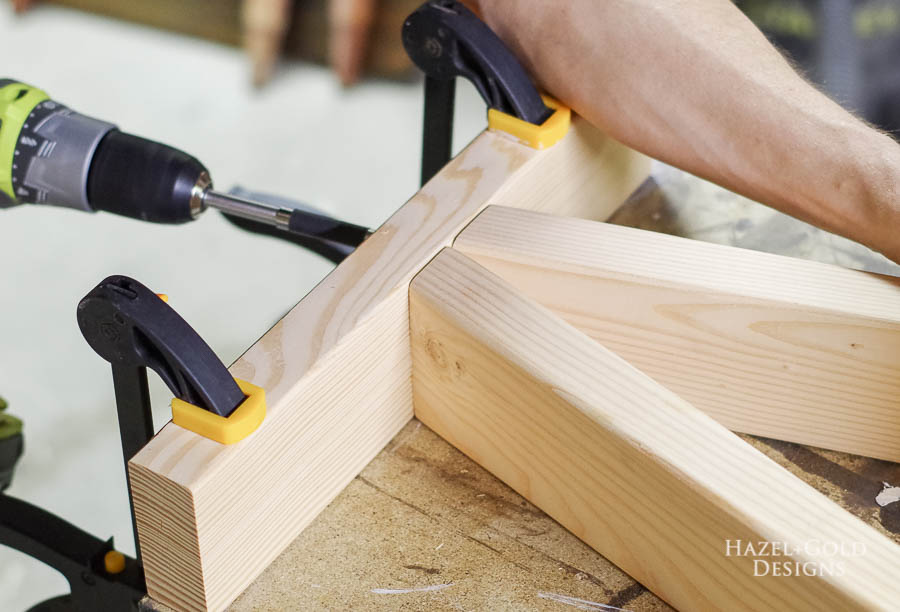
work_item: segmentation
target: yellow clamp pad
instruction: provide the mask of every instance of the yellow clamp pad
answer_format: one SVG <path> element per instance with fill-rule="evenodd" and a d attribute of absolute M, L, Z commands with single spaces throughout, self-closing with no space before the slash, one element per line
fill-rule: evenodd
<path fill-rule="evenodd" d="M 248 382 L 235 378 L 236 383 L 247 398 L 226 418 L 177 398 L 172 400 L 172 419 L 175 424 L 222 444 L 232 444 L 245 438 L 256 430 L 264 419 L 266 412 L 265 390 Z"/>
<path fill-rule="evenodd" d="M 536 149 L 543 149 L 551 147 L 565 136 L 571 123 L 571 110 L 548 96 L 541 96 L 545 104 L 555 112 L 541 125 L 532 124 L 511 115 L 492 109 L 488 110 L 488 128 L 509 134 L 524 144 Z"/>

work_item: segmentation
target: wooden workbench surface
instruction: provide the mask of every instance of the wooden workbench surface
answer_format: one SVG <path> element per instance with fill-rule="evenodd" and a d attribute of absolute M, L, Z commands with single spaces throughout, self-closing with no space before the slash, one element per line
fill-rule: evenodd
<path fill-rule="evenodd" d="M 415 419 L 232 606 L 232 610 L 528 610 L 605 609 L 598 604 L 638 611 L 667 610 L 671 608 Z M 900 502 L 880 507 L 874 499 L 883 489 L 883 481 L 900 484 L 900 465 L 776 441 L 742 436 L 746 441 L 859 517 L 900 542 Z"/>
<path fill-rule="evenodd" d="M 233 605 L 232 610 L 603 610 L 607 609 L 664 610 L 669 607 L 517 494 L 414 419 Z M 695 238 L 821 260 L 839 265 L 897 274 L 900 269 L 864 249 L 671 169 L 658 168 L 655 178 L 612 218 L 615 222 Z M 749 443 L 855 515 L 900 543 L 900 504 L 887 485 L 900 485 L 900 465 L 772 440 L 742 436 Z"/>

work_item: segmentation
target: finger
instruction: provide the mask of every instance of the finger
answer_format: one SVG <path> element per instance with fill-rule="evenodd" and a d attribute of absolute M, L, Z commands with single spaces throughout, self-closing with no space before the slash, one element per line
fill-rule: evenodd
<path fill-rule="evenodd" d="M 331 65 L 343 85 L 350 85 L 358 81 L 364 65 L 369 35 L 374 18 L 375 0 L 329 0 L 329 57 Z"/>
<path fill-rule="evenodd" d="M 290 22 L 291 0 L 243 0 L 242 5 L 243 37 L 245 48 L 251 59 L 253 84 L 258 87 L 266 83 L 271 77 L 280 54 L 283 41 Z"/>
<path fill-rule="evenodd" d="M 33 2 L 33 0 L 13 0 L 12 4 L 15 12 L 20 13 L 24 12 Z"/>

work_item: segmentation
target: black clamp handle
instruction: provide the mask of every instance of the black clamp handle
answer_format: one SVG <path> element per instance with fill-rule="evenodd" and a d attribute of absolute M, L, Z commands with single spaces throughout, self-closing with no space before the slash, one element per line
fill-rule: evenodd
<path fill-rule="evenodd" d="M 135 280 L 124 276 L 112 276 L 100 283 L 78 305 L 77 319 L 82 333 L 92 348 L 112 365 L 120 430 L 127 476 L 127 463 L 154 434 L 145 368 L 154 369 L 178 398 L 222 417 L 227 417 L 244 402 L 245 396 L 224 365 L 194 330 L 156 294 Z M 32 612 L 88 612 L 96 610 L 137 610 L 146 590 L 136 527 L 135 534 L 136 559 L 114 551 L 112 540 L 103 541 L 49 512 L 3 493 L 22 450 L 22 434 L 8 426 L 0 440 L 0 544 L 11 546 L 60 571 L 69 581 L 71 593 L 44 602 L 32 608 Z M 129 496 L 134 527 L 134 508 L 129 481 Z"/>
<path fill-rule="evenodd" d="M 88 612 L 96 610 L 138 610 L 140 601 L 146 594 L 144 575 L 139 561 L 115 550 L 112 538 L 104 541 L 86 532 L 46 510 L 6 494 L 5 489 L 10 485 L 16 464 L 22 454 L 24 445 L 20 422 L 12 417 L 4 417 L 0 414 L 0 545 L 9 546 L 55 569 L 66 578 L 70 586 L 70 593 L 52 598 L 33 606 L 29 612 Z M 0 399 L 0 413 L 6 406 Z"/>
<path fill-rule="evenodd" d="M 31 608 L 29 612 L 88 612 L 103 610 L 138 611 L 140 601 L 146 594 L 143 570 L 138 561 L 114 550 L 112 539 L 103 541 L 45 510 L 13 497 L 0 493 L 0 544 L 12 547 L 55 569 L 64 575 L 70 586 L 70 593 L 50 599 Z"/>
<path fill-rule="evenodd" d="M 244 396 L 225 366 L 206 343 L 186 321 L 156 294 L 137 281 L 125 276 L 111 276 L 103 281 L 79 302 L 77 314 L 79 327 L 90 346 L 115 368 L 150 368 L 156 372 L 176 397 L 226 418 L 243 401 Z"/>
<path fill-rule="evenodd" d="M 450 160 L 452 151 L 452 131 L 456 77 L 463 77 L 471 81 L 489 107 L 539 126 L 554 112 L 544 104 L 539 93 L 521 64 L 495 33 L 471 11 L 455 0 L 434 0 L 425 3 L 408 17 L 404 23 L 402 37 L 404 46 L 410 58 L 425 74 L 425 114 L 423 142 L 422 180 L 423 184 Z"/>
<path fill-rule="evenodd" d="M 112 364 L 113 378 L 136 548 L 140 563 L 140 551 L 127 463 L 152 437 L 154 433 L 146 370 L 150 368 L 156 372 L 176 397 L 220 416 L 227 417 L 243 402 L 245 396 L 225 366 L 196 331 L 159 296 L 134 279 L 119 275 L 109 277 L 100 283 L 79 302 L 77 312 L 78 324 L 87 342 L 99 355 Z"/>

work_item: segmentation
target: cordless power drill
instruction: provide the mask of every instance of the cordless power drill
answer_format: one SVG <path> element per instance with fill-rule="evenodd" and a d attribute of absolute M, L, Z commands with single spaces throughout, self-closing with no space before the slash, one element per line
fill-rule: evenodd
<path fill-rule="evenodd" d="M 120 131 L 115 125 L 80 114 L 52 100 L 40 89 L 9 79 L 0 79 L 0 208 L 26 203 L 56 205 L 90 212 L 105 211 L 155 223 L 182 223 L 194 219 L 208 207 L 214 207 L 229 215 L 280 228 L 298 235 L 332 243 L 356 246 L 369 235 L 368 229 L 313 212 L 250 201 L 214 191 L 208 170 L 195 158 L 175 148 Z"/>

